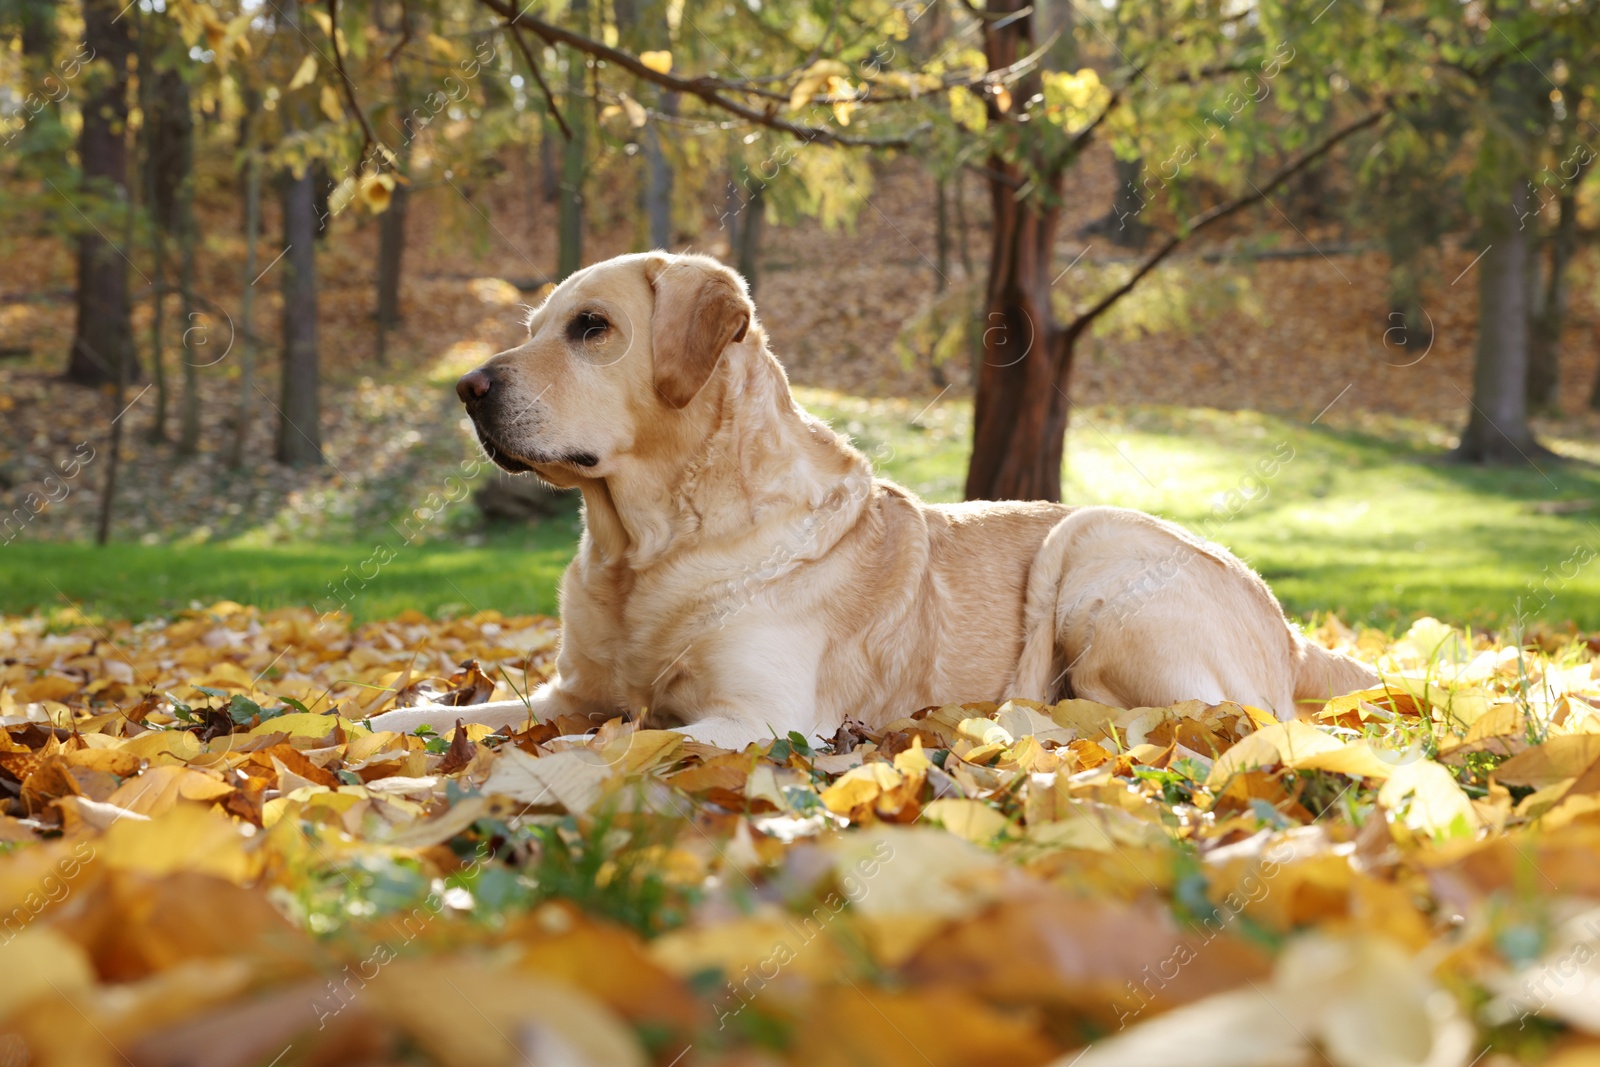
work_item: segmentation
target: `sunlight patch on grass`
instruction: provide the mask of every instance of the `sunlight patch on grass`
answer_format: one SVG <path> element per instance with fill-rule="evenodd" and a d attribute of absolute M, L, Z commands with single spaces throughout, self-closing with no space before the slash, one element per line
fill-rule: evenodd
<path fill-rule="evenodd" d="M 1393 629 L 1423 614 L 1487 628 L 1508 628 L 1517 616 L 1600 629 L 1600 564 L 1588 561 L 1600 545 L 1600 471 L 1578 462 L 1551 470 L 1556 489 L 1529 468 L 1469 469 L 1440 461 L 1440 428 L 1398 420 L 1370 420 L 1359 430 L 1311 426 L 1259 413 L 1167 408 L 1091 408 L 1078 410 L 1069 438 L 1064 490 L 1069 503 L 1132 506 L 1175 520 L 1226 545 L 1262 572 L 1294 616 L 1335 611 L 1347 620 Z M 144 617 L 222 598 L 270 606 L 333 604 L 333 588 L 345 582 L 351 611 L 360 619 L 381 618 L 412 607 L 426 612 L 493 609 L 509 612 L 554 612 L 559 574 L 577 545 L 577 522 L 570 515 L 529 527 L 470 533 L 466 502 L 429 543 L 403 547 L 369 581 L 348 584 L 374 552 L 373 541 L 344 540 L 150 546 L 14 543 L 0 548 L 0 610 L 18 612 L 71 601 L 111 616 Z M 885 474 L 934 502 L 961 497 L 971 431 L 970 402 L 867 399 L 797 388 L 801 402 L 855 442 Z"/>

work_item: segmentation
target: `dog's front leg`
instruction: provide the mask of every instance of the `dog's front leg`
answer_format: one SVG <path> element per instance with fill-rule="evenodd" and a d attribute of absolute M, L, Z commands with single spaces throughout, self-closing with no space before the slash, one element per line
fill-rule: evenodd
<path fill-rule="evenodd" d="M 582 715 L 597 723 L 616 714 L 616 710 L 580 696 L 563 687 L 559 678 L 536 688 L 526 699 L 499 701 L 459 706 L 432 704 L 398 709 L 373 716 L 370 721 L 373 730 L 409 733 L 425 725 L 442 732 L 453 728 L 458 720 L 471 724 L 484 724 L 497 729 L 520 726 L 561 716 Z"/>

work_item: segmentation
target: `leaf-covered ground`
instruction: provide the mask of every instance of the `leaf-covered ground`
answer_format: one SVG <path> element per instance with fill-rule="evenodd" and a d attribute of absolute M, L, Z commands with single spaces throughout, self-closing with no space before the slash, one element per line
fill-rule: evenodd
<path fill-rule="evenodd" d="M 1600 1055 L 1600 683 L 1589 643 L 1553 636 L 1524 651 L 1424 620 L 1397 642 L 1327 624 L 1316 635 L 1380 663 L 1386 683 L 1285 725 L 1238 704 L 1119 710 L 1079 700 L 917 708 L 879 732 L 848 725 L 827 742 L 790 735 L 733 753 L 627 723 L 533 722 L 505 737 L 471 726 L 436 737 L 371 733 L 361 720 L 398 701 L 515 699 L 549 671 L 558 635 L 552 619 L 485 614 L 441 623 L 416 614 L 353 628 L 341 618 L 220 603 L 172 620 L 135 624 L 0 619 L 0 963 L 0 1062 L 72 1065 L 655 1064 L 956 1065 L 1428 1065 L 1595 1062 Z"/>

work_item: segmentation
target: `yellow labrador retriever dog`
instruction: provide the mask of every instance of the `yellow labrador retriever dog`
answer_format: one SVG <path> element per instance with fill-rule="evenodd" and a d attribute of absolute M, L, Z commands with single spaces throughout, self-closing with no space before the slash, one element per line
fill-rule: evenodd
<path fill-rule="evenodd" d="M 633 714 L 730 748 L 776 733 L 830 736 L 848 716 L 876 727 L 926 705 L 1014 697 L 1053 701 L 1066 692 L 1123 707 L 1165 705 L 1190 698 L 1248 703 L 1291 719 L 1297 698 L 1322 698 L 1376 684 L 1371 669 L 1302 639 L 1262 580 L 1224 548 L 1131 509 L 1032 503 L 925 504 L 903 487 L 875 477 L 866 457 L 795 402 L 739 276 L 711 258 L 650 253 L 619 257 L 572 275 L 529 317 L 529 340 L 464 376 L 457 385 L 486 453 L 499 465 L 583 493 L 585 532 L 561 588 L 562 638 L 555 677 L 529 697 L 533 716 Z M 475 706 L 405 708 L 374 717 L 376 729 L 448 728 L 459 717 L 502 727 L 527 720 L 529 705 L 511 700 Z"/>

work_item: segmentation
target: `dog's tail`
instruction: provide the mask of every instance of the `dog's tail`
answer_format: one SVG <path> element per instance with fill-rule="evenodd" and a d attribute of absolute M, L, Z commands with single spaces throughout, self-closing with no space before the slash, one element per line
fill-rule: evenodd
<path fill-rule="evenodd" d="M 1300 636 L 1296 643 L 1294 697 L 1296 701 L 1323 701 L 1357 691 L 1372 688 L 1379 684 L 1380 677 L 1374 668 L 1347 655 L 1327 649 Z"/>

